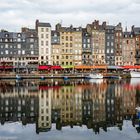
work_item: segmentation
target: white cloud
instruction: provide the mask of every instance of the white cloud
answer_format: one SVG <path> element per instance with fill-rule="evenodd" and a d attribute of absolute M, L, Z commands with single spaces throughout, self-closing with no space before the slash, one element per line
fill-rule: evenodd
<path fill-rule="evenodd" d="M 138 0 L 113 0 L 115 1 L 109 0 L 101 0 L 103 1 L 95 0 L 38 0 L 11 0 L 1 0 L 0 9 L 1 17 L 0 24 L 0 28 L 4 28 L 9 30 L 12 31 L 20 30 L 21 26 L 34 27 L 35 21 L 37 19 L 41 20 L 39 21 L 50 22 L 54 28 L 54 25 L 62 20 L 64 25 L 68 25 L 73 24 L 77 26 L 82 26 L 80 25 L 86 26 L 87 23 L 91 23 L 93 20 L 98 19 L 102 21 L 106 20 L 111 24 L 115 25 L 119 22 L 121 22 L 125 26 L 126 22 L 129 27 L 133 25 L 140 26 L 140 21 L 139 17 L 140 9 L 140 1 Z"/>

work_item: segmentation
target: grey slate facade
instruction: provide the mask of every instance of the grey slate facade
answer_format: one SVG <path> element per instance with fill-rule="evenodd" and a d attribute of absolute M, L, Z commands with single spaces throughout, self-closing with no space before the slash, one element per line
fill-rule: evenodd
<path fill-rule="evenodd" d="M 136 41 L 135 39 L 136 43 L 136 56 L 135 54 L 136 61 L 136 65 L 140 65 L 140 27 L 136 27 L 132 26 L 132 32 L 135 37 Z"/>
<path fill-rule="evenodd" d="M 24 66 L 29 64 L 25 62 L 27 61 L 34 60 L 38 59 L 38 40 L 36 31 L 32 29 L 24 28 L 23 27 L 22 32 L 15 32 L 1 31 L 0 34 L 0 64 L 1 66 L 4 61 L 5 65 L 11 65 L 16 67 L 17 65 L 20 66 Z"/>
<path fill-rule="evenodd" d="M 115 34 L 114 36 L 115 27 L 113 26 L 106 26 L 105 35 L 105 55 L 106 53 L 105 58 L 106 64 L 111 65 L 115 65 L 115 45 L 114 47 L 115 43 Z"/>
<path fill-rule="evenodd" d="M 54 30 L 52 30 L 51 33 L 51 42 L 52 46 L 54 44 L 60 44 L 60 33 Z"/>
<path fill-rule="evenodd" d="M 92 59 L 92 54 L 91 39 L 91 35 L 85 30 L 87 29 L 83 29 L 82 36 L 82 64 L 85 65 L 92 65 L 93 64 Z"/>

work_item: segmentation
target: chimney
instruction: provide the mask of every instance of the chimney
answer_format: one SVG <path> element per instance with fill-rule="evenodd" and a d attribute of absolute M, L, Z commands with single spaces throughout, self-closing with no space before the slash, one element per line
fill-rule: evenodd
<path fill-rule="evenodd" d="M 105 20 L 102 24 L 102 26 L 105 30 L 106 26 L 106 24 Z"/>
<path fill-rule="evenodd" d="M 55 27 L 57 31 L 60 30 L 61 26 L 61 24 L 59 22 L 58 25 L 57 23 Z"/>
<path fill-rule="evenodd" d="M 39 20 L 37 18 L 35 25 L 35 28 L 37 32 L 37 28 L 38 26 Z"/>

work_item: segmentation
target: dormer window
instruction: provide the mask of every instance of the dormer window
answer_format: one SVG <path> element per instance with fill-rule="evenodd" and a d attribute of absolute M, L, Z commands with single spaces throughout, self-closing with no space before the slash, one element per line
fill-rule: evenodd
<path fill-rule="evenodd" d="M 5 37 L 8 37 L 10 35 L 6 34 L 5 33 Z"/>
<path fill-rule="evenodd" d="M 21 37 L 21 34 L 19 32 L 17 36 L 20 37 Z"/>

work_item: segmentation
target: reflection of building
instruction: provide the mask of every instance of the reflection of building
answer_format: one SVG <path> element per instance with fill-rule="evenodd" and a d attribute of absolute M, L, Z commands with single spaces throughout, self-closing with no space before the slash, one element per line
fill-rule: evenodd
<path fill-rule="evenodd" d="M 26 85 L 24 85 L 24 88 L 18 88 L 18 86 L 14 87 L 14 85 L 10 84 L 8 84 L 4 83 L 0 89 L 1 90 L 0 97 L 0 116 L 1 124 L 3 124 L 8 121 L 9 122 L 22 121 L 22 124 L 25 125 L 28 123 L 36 123 L 38 114 L 38 96 L 36 91 L 28 91 Z"/>
<path fill-rule="evenodd" d="M 123 121 L 123 108 L 124 110 L 123 101 L 123 87 L 120 85 L 121 84 L 116 82 L 114 84 L 116 83 L 115 90 L 115 121 L 116 123 L 120 128 L 121 129 Z"/>
<path fill-rule="evenodd" d="M 106 120 L 108 123 L 109 121 L 111 125 L 114 125 L 115 119 L 115 85 L 113 83 L 109 83 L 108 86 L 106 93 L 106 102 L 105 100 L 106 104 L 105 102 L 106 112 Z"/>
<path fill-rule="evenodd" d="M 49 131 L 51 128 L 51 89 L 47 90 L 40 90 L 38 94 L 39 94 L 39 113 L 38 122 L 37 129 L 37 133 L 45 131 Z"/>
<path fill-rule="evenodd" d="M 84 125 L 88 128 L 92 128 L 95 133 L 99 133 L 100 128 L 107 132 L 107 127 L 117 126 L 120 129 L 122 129 L 123 121 L 124 117 L 126 119 L 135 116 L 135 107 L 139 102 L 139 92 L 134 87 L 131 89 L 126 86 L 118 80 L 111 80 L 107 81 L 105 80 L 101 83 L 92 83 L 92 84 L 88 81 L 81 82 L 77 82 L 72 80 L 67 81 L 59 80 L 57 81 L 51 80 L 36 82 L 38 81 L 26 82 L 28 81 L 11 82 L 0 82 L 0 121 L 2 125 L 6 122 L 11 122 L 22 121 L 22 124 L 25 125 L 29 123 L 36 123 L 36 133 L 49 131 L 51 128 L 51 123 L 56 123 L 56 129 L 60 130 L 65 126 Z"/>
<path fill-rule="evenodd" d="M 86 124 L 86 120 L 90 118 L 92 118 L 93 111 L 93 107 L 92 94 L 92 88 L 88 86 L 84 86 L 83 84 L 82 89 L 82 107 L 83 119 L 83 123 L 84 121 Z M 87 88 L 88 87 L 90 88 Z"/>
<path fill-rule="evenodd" d="M 61 95 L 62 93 L 61 97 L 62 95 L 61 105 L 62 103 L 61 108 L 61 120 L 62 124 L 66 125 L 70 124 L 71 121 L 72 123 L 75 118 L 74 117 L 74 96 L 73 87 L 71 86 L 66 86 L 62 88 L 61 89 Z"/>
<path fill-rule="evenodd" d="M 106 83 L 100 83 L 102 84 L 97 85 L 99 84 L 95 84 L 95 88 L 94 86 L 92 90 L 93 94 L 92 92 L 93 107 L 93 121 L 97 122 L 104 121 L 105 121 L 106 117 L 105 106 L 105 99 L 106 89 L 107 87 Z"/>
<path fill-rule="evenodd" d="M 132 116 L 130 115 L 135 114 L 136 100 L 136 89 L 135 88 L 131 88 L 131 90 L 128 88 L 124 88 L 123 100 L 124 108 L 124 112 L 123 113 L 127 116 Z"/>

